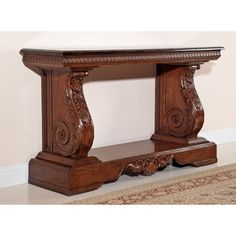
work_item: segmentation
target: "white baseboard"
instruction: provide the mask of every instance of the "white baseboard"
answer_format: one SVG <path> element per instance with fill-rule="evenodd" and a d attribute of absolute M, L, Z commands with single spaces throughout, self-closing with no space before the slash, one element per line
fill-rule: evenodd
<path fill-rule="evenodd" d="M 28 181 L 28 163 L 21 163 L 12 165 L 4 166 L 0 166 L 0 188 L 8 187 L 10 186 L 27 183 Z"/>
<path fill-rule="evenodd" d="M 0 188 L 8 187 L 20 184 L 23 184 L 28 182 L 28 163 L 22 163 L 13 165 L 5 166 L 0 167 Z M 199 136 L 204 137 L 211 141 L 215 142 L 217 144 L 221 144 L 233 142 L 236 142 L 236 127 L 225 129 L 210 131 L 205 132 L 201 132 L 200 131 Z"/>
<path fill-rule="evenodd" d="M 221 144 L 233 142 L 236 142 L 236 127 L 232 127 L 232 128 L 223 129 L 211 131 L 201 132 L 200 131 L 199 136 L 204 137 L 209 140 L 216 143 L 217 144 Z"/>

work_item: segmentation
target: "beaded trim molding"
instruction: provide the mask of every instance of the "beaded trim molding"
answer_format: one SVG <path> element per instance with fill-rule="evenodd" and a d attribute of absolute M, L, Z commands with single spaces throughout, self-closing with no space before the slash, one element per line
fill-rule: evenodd
<path fill-rule="evenodd" d="M 212 60 L 214 60 L 220 57 L 220 50 L 215 51 L 209 51 L 187 52 L 179 52 L 161 53 L 140 54 L 131 55 L 133 54 L 121 55 L 88 55 L 66 56 L 52 56 L 25 54 L 23 57 L 23 62 L 27 64 L 48 65 L 64 65 L 73 64 L 88 65 L 93 64 L 91 65 L 102 64 L 124 63 L 131 62 L 129 63 L 143 62 L 147 62 L 151 61 L 156 63 L 168 60 L 168 61 L 175 62 L 182 61 L 188 59 L 194 60 L 197 62 Z"/>

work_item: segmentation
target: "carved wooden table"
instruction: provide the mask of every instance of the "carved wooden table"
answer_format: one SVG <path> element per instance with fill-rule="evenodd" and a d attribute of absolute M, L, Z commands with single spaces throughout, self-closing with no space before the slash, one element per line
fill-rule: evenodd
<path fill-rule="evenodd" d="M 150 175 L 167 166 L 172 160 L 179 165 L 186 165 L 201 166 L 217 162 L 216 145 L 197 135 L 202 127 L 204 120 L 204 111 L 194 86 L 193 78 L 195 70 L 199 69 L 201 64 L 220 58 L 221 47 L 201 48 L 165 49 L 143 50 L 75 51 L 22 49 L 20 53 L 23 57 L 23 63 L 29 68 L 41 76 L 42 80 L 43 146 L 36 158 L 31 160 L 29 164 L 29 182 L 36 185 L 67 195 L 71 195 L 96 189 L 104 183 L 117 180 L 121 174 L 137 175 L 139 174 Z M 83 93 L 83 83 L 88 75 L 89 71 L 103 65 L 117 65 L 119 64 L 156 64 L 155 126 L 155 130 L 150 140 L 146 140 L 100 148 L 91 149 L 94 136 L 94 126 Z"/>

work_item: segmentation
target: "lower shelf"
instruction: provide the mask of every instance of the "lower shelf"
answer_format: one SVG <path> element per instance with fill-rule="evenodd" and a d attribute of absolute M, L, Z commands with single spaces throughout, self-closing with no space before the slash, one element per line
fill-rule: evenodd
<path fill-rule="evenodd" d="M 29 182 L 36 185 L 61 193 L 68 195 L 71 195 L 92 190 L 100 187 L 103 183 L 117 180 L 121 174 L 137 175 L 139 174 L 148 175 L 152 175 L 158 170 L 164 168 L 173 160 L 180 165 L 187 165 L 200 166 L 214 163 L 217 161 L 216 154 L 216 144 L 206 141 L 204 143 L 192 145 L 182 144 L 166 143 L 158 141 L 148 140 L 128 143 L 93 149 L 89 152 L 89 157 L 81 159 L 77 159 L 69 158 L 50 153 L 40 152 L 36 158 L 31 160 L 29 164 Z"/>
<path fill-rule="evenodd" d="M 152 140 L 143 140 L 141 141 L 131 142 L 127 143 L 109 146 L 91 149 L 89 153 L 89 156 L 95 156 L 99 159 L 104 162 L 118 160 L 128 158 L 141 157 L 148 156 L 146 157 L 152 156 L 156 154 L 163 154 L 175 151 L 175 152 L 182 151 L 194 148 L 195 145 L 179 144 L 173 143 L 169 143 Z M 206 142 L 205 145 L 209 144 L 209 142 Z"/>

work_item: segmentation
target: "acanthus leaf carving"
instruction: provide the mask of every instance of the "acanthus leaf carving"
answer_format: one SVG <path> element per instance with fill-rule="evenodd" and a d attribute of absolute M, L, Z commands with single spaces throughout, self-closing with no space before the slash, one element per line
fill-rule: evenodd
<path fill-rule="evenodd" d="M 74 72 L 69 76 L 68 81 L 68 86 L 66 92 L 69 104 L 71 109 L 70 108 L 71 117 L 76 118 L 80 118 L 83 124 L 84 125 L 89 124 L 90 121 L 91 123 L 91 117 L 88 111 L 88 108 L 84 97 L 83 88 L 83 78 L 87 76 L 88 76 L 88 72 Z"/>
<path fill-rule="evenodd" d="M 159 156 L 157 157 L 139 160 L 134 161 L 126 165 L 123 170 L 123 174 L 133 175 L 137 175 L 141 174 L 146 176 L 153 175 L 157 170 L 161 168 L 165 168 L 169 163 L 172 158 L 174 158 L 174 155 L 162 155 L 164 156 Z"/>
<path fill-rule="evenodd" d="M 181 91 L 183 95 L 185 104 L 185 109 L 187 120 L 186 131 L 186 135 L 187 137 L 196 136 L 202 127 L 204 120 L 204 113 L 202 105 L 196 90 L 194 83 L 194 79 L 193 79 L 195 71 L 201 67 L 198 65 L 191 65 L 186 68 L 185 72 L 182 73 L 181 78 Z"/>
<path fill-rule="evenodd" d="M 194 74 L 197 69 L 201 69 L 199 65 L 193 66 L 195 65 L 190 65 L 192 66 L 188 66 L 184 72 L 181 77 L 181 85 L 183 96 L 184 94 L 185 102 L 188 104 L 195 107 L 195 109 L 199 110 L 202 109 L 202 105 L 195 88 L 194 83 L 194 79 L 193 81 Z"/>

